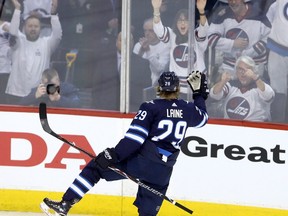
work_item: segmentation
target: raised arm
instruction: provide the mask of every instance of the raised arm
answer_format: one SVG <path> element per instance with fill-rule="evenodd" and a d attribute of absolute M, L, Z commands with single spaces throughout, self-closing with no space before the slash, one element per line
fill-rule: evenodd
<path fill-rule="evenodd" d="M 11 0 L 15 8 L 15 9 L 20 10 L 21 10 L 21 5 L 18 0 Z"/>
<path fill-rule="evenodd" d="M 21 9 L 21 5 L 18 0 L 12 0 L 12 2 L 15 8 L 11 21 L 9 31 L 10 34 L 14 36 L 18 37 L 20 23 Z"/>
<path fill-rule="evenodd" d="M 52 52 L 56 49 L 60 42 L 62 38 L 62 29 L 60 21 L 58 15 L 56 14 L 57 12 L 58 0 L 53 0 L 52 4 L 51 13 L 51 20 L 52 32 L 51 36 L 49 40 L 50 40 L 50 45 Z"/>
<path fill-rule="evenodd" d="M 208 0 L 197 0 L 196 5 L 197 8 L 200 16 L 200 23 L 203 27 L 207 21 L 206 15 L 205 13 L 205 9 L 207 1 Z"/>
<path fill-rule="evenodd" d="M 58 4 L 58 0 L 52 0 L 51 14 L 53 15 L 57 13 Z"/>
<path fill-rule="evenodd" d="M 160 12 L 160 8 L 162 3 L 162 0 L 151 0 L 152 5 L 153 9 L 153 21 L 154 23 L 158 23 L 161 21 L 160 14 L 161 16 Z"/>

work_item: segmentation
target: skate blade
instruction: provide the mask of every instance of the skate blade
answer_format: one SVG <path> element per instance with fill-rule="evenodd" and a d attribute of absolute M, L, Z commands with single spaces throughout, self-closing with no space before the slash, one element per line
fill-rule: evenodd
<path fill-rule="evenodd" d="M 48 216 L 62 216 L 56 212 L 48 207 L 43 201 L 41 204 L 40 202 L 40 209 Z"/>

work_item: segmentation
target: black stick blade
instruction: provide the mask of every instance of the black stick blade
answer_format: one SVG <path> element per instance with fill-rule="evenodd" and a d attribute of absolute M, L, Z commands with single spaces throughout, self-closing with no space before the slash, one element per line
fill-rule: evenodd
<path fill-rule="evenodd" d="M 46 103 L 41 102 L 39 106 L 39 114 L 41 121 L 43 119 L 47 119 L 47 116 Z"/>
<path fill-rule="evenodd" d="M 46 107 L 47 108 L 45 103 L 41 102 L 43 103 L 40 103 L 39 108 L 39 114 L 41 125 L 44 131 L 45 131 L 50 134 L 53 132 L 50 127 L 48 123 L 47 116 L 47 111 Z"/>

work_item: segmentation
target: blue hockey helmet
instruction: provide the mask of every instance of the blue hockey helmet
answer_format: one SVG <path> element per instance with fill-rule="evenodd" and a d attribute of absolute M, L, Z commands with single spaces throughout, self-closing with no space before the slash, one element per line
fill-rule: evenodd
<path fill-rule="evenodd" d="M 169 92 L 175 92 L 179 86 L 179 79 L 177 75 L 173 72 L 167 71 L 168 72 L 163 72 L 158 80 L 159 85 L 159 89 L 160 91 Z"/>

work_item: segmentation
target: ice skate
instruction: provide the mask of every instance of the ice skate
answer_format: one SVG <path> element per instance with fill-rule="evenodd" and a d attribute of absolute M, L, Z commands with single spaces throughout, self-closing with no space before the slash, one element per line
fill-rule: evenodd
<path fill-rule="evenodd" d="M 41 204 L 40 203 L 40 207 L 44 213 L 49 216 L 66 216 L 68 212 L 74 203 L 73 202 L 65 201 L 61 201 L 59 202 L 48 199 L 50 198 L 45 198 Z"/>

